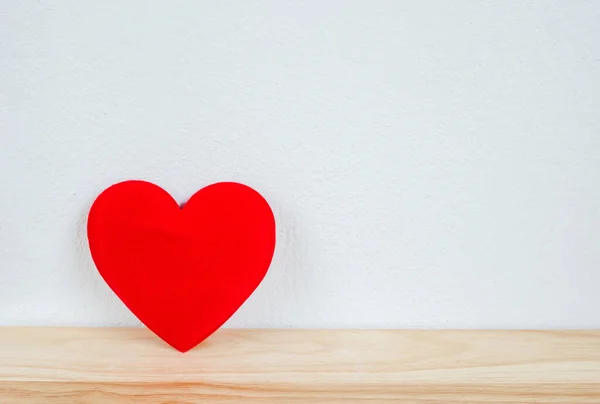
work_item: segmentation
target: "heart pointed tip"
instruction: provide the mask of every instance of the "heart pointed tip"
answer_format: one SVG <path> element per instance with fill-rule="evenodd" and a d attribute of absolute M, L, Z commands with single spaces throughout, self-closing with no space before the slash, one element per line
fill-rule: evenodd
<path fill-rule="evenodd" d="M 182 353 L 185 353 L 191 350 L 197 346 L 198 344 L 199 343 L 189 344 L 178 344 L 168 343 L 171 347 L 178 351 Z"/>

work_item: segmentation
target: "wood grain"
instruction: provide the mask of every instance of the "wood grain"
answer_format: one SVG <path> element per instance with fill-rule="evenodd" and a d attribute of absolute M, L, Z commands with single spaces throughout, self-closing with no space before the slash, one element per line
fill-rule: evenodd
<path fill-rule="evenodd" d="M 182 354 L 167 346 L 146 329 L 106 328 L 8 328 L 0 328 L 0 403 L 87 403 L 261 403 L 504 403 L 600 403 L 600 331 L 371 331 L 333 330 L 221 330 L 192 351 Z"/>

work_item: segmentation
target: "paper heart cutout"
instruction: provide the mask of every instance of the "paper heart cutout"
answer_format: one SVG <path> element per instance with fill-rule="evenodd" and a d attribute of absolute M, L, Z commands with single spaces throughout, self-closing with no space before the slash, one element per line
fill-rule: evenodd
<path fill-rule="evenodd" d="M 275 222 L 272 211 L 265 199 L 252 188 L 238 183 L 226 182 L 213 184 L 200 190 L 181 208 L 169 194 L 157 185 L 143 181 L 126 181 L 111 186 L 100 194 L 91 207 L 88 219 L 88 241 L 93 260 L 100 274 L 115 293 L 142 323 L 175 349 L 184 352 L 196 346 L 226 322 L 256 289 L 266 274 L 271 262 L 275 246 Z"/>

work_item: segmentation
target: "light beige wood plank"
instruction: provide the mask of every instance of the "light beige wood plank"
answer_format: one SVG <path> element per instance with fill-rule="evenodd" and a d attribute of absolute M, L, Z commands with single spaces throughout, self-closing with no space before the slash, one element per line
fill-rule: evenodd
<path fill-rule="evenodd" d="M 600 403 L 600 331 L 364 331 L 342 330 L 221 330 L 192 351 L 182 354 L 167 346 L 145 329 L 93 328 L 8 328 L 0 328 L 0 403 L 257 403 L 447 403 Z"/>

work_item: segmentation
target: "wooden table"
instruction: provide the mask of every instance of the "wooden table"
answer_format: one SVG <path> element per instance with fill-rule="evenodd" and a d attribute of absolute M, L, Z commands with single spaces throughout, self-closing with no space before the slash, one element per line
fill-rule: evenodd
<path fill-rule="evenodd" d="M 109 403 L 368 403 L 512 403 L 600 403 L 600 331 L 397 331 L 311 330 L 238 330 L 222 329 L 190 352 L 183 354 L 169 347 L 145 328 L 28 328 L 0 327 L 0 404 Z"/>

